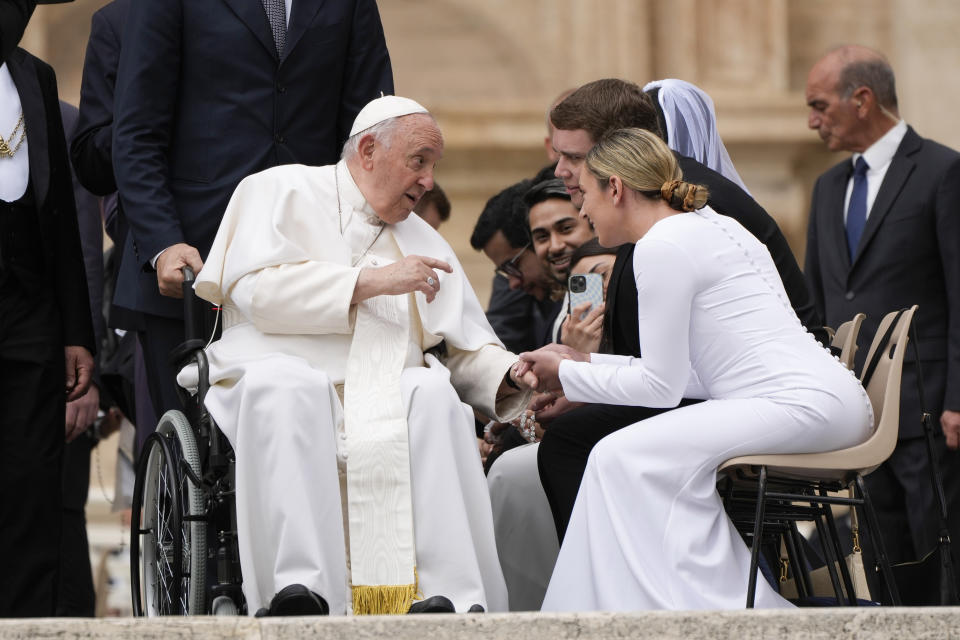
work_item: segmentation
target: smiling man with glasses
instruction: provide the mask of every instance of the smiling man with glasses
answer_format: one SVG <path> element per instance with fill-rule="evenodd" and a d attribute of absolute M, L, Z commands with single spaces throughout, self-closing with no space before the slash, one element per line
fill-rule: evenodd
<path fill-rule="evenodd" d="M 542 346 L 548 339 L 548 329 L 557 313 L 560 302 L 551 300 L 549 294 L 554 284 L 534 252 L 526 218 L 527 207 L 522 199 L 533 183 L 527 179 L 502 190 L 488 201 L 475 226 L 471 239 L 471 245 L 486 255 L 495 266 L 496 275 L 486 317 L 502 342 L 515 353 Z"/>
<path fill-rule="evenodd" d="M 495 270 L 496 274 L 507 279 L 513 278 L 523 280 L 524 276 L 523 272 L 517 265 L 523 257 L 525 252 L 531 247 L 531 243 L 527 243 L 512 257 L 500 264 Z"/>
<path fill-rule="evenodd" d="M 474 248 L 482 251 L 496 266 L 495 273 L 507 280 L 510 289 L 521 289 L 538 300 L 546 299 L 553 286 L 552 279 L 544 270 L 532 247 L 532 243 L 526 221 L 526 206 L 522 198 L 531 185 L 531 181 L 525 180 L 504 190 L 489 200 L 475 227 L 470 243 Z"/>

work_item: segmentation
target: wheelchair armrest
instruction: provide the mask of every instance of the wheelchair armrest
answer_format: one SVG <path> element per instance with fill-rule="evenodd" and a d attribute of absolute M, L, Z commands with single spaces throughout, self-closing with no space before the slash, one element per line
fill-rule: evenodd
<path fill-rule="evenodd" d="M 169 356 L 168 362 L 175 370 L 183 367 L 190 362 L 194 360 L 194 352 L 201 351 L 206 347 L 206 340 L 195 338 L 189 339 L 180 344 L 172 350 Z"/>

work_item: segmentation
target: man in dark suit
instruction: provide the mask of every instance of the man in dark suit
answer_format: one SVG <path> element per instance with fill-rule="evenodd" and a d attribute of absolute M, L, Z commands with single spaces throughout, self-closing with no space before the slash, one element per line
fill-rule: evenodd
<path fill-rule="evenodd" d="M 94 340 L 64 133 L 59 108 L 54 70 L 17 46 L 36 3 L 28 0 L 11 0 L 0 7 L 0 128 L 15 135 L 0 146 L 0 417 L 0 547 L 12 553 L 0 584 L 0 617 L 52 616 L 56 605 L 61 525 L 61 458 L 64 444 L 66 402 L 83 396 L 90 382 Z M 14 125 L 22 119 L 18 135 Z"/>
<path fill-rule="evenodd" d="M 79 180 L 85 189 L 99 196 L 107 196 L 117 191 L 112 161 L 113 108 L 115 88 L 120 55 L 123 30 L 131 0 L 113 0 L 94 13 L 91 19 L 91 29 L 84 60 L 78 120 L 70 148 L 71 158 Z"/>
<path fill-rule="evenodd" d="M 114 246 L 110 261 L 113 292 L 120 288 L 126 291 L 135 289 L 140 268 L 135 259 L 123 263 L 123 252 L 127 243 L 128 223 L 120 208 L 112 159 L 112 147 L 114 96 L 124 27 L 131 0 L 112 0 L 93 14 L 84 61 L 78 122 L 70 150 L 76 177 L 87 190 L 102 197 L 103 225 Z M 119 305 L 111 295 L 107 319 L 110 327 L 128 332 L 117 341 L 117 356 L 108 367 L 124 360 L 120 354 L 130 354 L 133 383 L 133 391 L 125 408 L 136 427 L 135 451 L 139 451 L 156 426 L 158 417 L 153 408 L 148 385 L 140 338 L 143 329 L 140 315 L 134 309 Z"/>
<path fill-rule="evenodd" d="M 916 304 L 920 306 L 914 320 L 920 345 L 911 344 L 903 367 L 899 441 L 891 458 L 865 479 L 879 514 L 887 553 L 894 562 L 919 558 L 931 550 L 937 542 L 938 522 L 923 432 L 914 361 L 914 348 L 919 352 L 925 388 L 926 409 L 939 421 L 946 438 L 936 438 L 950 514 L 954 550 L 960 537 L 960 476 L 957 455 L 946 450 L 958 448 L 960 432 L 960 153 L 917 135 L 899 116 L 893 71 L 880 53 L 861 47 L 847 46 L 832 51 L 814 65 L 807 79 L 806 97 L 810 110 L 808 125 L 817 132 L 831 151 L 853 151 L 853 157 L 831 168 L 817 180 L 812 197 L 805 272 L 815 304 L 830 326 L 837 326 L 862 311 L 867 315 L 861 330 L 856 365 L 862 368 L 869 343 L 885 313 Z"/>
<path fill-rule="evenodd" d="M 298 163 L 320 166 L 335 163 L 357 112 L 373 97 L 393 91 L 392 72 L 375 0 L 227 0 L 212 3 L 189 0 L 141 0 L 129 4 L 116 87 L 113 162 L 123 210 L 130 225 L 115 302 L 141 312 L 144 324 L 143 343 L 153 401 L 158 413 L 179 406 L 172 369 L 166 360 L 171 349 L 183 340 L 180 267 L 189 265 L 198 271 L 215 235 L 230 195 L 243 177 L 276 165 Z M 136 277 L 135 284 L 124 280 L 128 274 Z"/>
<path fill-rule="evenodd" d="M 578 185 L 586 154 L 605 133 L 624 127 L 639 127 L 662 135 L 655 102 L 635 84 L 617 79 L 603 79 L 586 84 L 555 106 L 550 115 L 553 126 L 553 145 L 560 157 L 555 175 L 562 179 L 576 207 L 583 203 Z M 542 482 L 553 512 L 558 534 L 562 541 L 590 450 L 603 437 L 619 429 L 662 412 L 663 409 L 596 404 L 586 405 L 569 410 L 565 400 L 560 399 L 554 406 L 538 414 L 539 419 L 549 422 L 538 453 L 538 463 Z M 812 305 L 799 267 L 777 224 L 761 206 L 736 184 L 693 159 L 677 155 L 686 181 L 707 186 L 709 193 L 708 205 L 718 212 L 735 219 L 767 246 L 776 265 L 791 303 L 803 324 L 809 328 L 819 328 L 822 323 Z M 618 251 L 608 287 L 604 329 L 605 341 L 613 353 L 640 357 L 640 347 L 637 331 L 637 294 L 632 262 L 634 245 L 626 245 Z"/>

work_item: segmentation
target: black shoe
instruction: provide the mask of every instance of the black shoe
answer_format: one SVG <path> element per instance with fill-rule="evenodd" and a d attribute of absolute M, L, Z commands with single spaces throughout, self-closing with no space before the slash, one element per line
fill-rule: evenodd
<path fill-rule="evenodd" d="M 433 596 L 424 600 L 413 603 L 407 613 L 409 614 L 430 613 L 454 613 L 455 609 L 453 603 L 447 598 L 443 596 Z"/>
<path fill-rule="evenodd" d="M 485 613 L 485 610 L 483 606 L 479 604 L 474 604 L 468 609 L 468 613 Z"/>
<path fill-rule="evenodd" d="M 298 616 L 329 615 L 329 607 L 325 599 L 301 584 L 294 584 L 285 587 L 274 596 L 269 607 L 268 616 Z"/>

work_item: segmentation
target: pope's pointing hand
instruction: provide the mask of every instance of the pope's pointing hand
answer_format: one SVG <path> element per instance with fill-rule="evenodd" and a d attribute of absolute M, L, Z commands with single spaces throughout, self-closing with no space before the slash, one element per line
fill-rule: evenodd
<path fill-rule="evenodd" d="M 363 280 L 371 279 L 371 294 L 376 295 L 397 295 L 420 291 L 425 295 L 428 303 L 432 302 L 440 288 L 440 279 L 437 270 L 452 273 L 452 268 L 448 263 L 431 257 L 411 255 L 388 266 L 374 269 L 364 269 L 361 274 Z"/>

